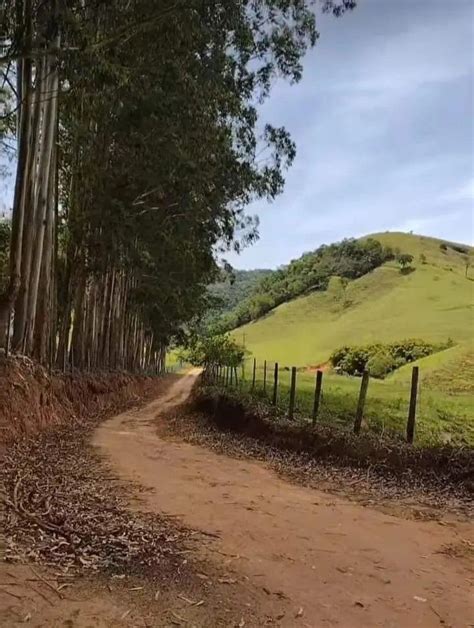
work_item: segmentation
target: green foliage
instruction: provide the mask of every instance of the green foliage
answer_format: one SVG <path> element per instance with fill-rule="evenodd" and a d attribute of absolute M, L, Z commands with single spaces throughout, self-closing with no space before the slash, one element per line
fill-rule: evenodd
<path fill-rule="evenodd" d="M 348 281 L 361 277 L 393 258 L 393 251 L 388 247 L 384 247 L 376 240 L 369 238 L 365 240 L 346 239 L 339 243 L 321 246 L 314 252 L 305 254 L 297 260 L 291 262 L 289 266 L 281 269 L 264 278 L 256 287 L 252 295 L 221 321 L 221 328 L 227 330 L 257 319 L 279 305 L 307 292 L 327 290 L 331 276 L 340 276 L 344 299 Z"/>
<path fill-rule="evenodd" d="M 245 353 L 244 349 L 238 345 L 233 338 L 227 335 L 214 335 L 210 336 L 199 337 L 193 340 L 188 348 L 183 355 L 184 359 L 194 365 L 199 366 L 208 367 L 213 365 L 218 366 L 227 366 L 236 367 L 241 365 L 243 361 Z"/>
<path fill-rule="evenodd" d="M 398 264 L 390 261 L 366 275 L 350 282 L 346 289 L 346 300 L 351 303 L 349 308 L 335 307 L 335 291 L 315 291 L 274 309 L 265 317 L 234 331 L 239 340 L 245 333 L 247 347 L 257 359 L 274 359 L 282 365 L 314 366 L 326 363 L 331 353 L 339 346 L 367 344 L 376 341 L 388 343 L 404 337 L 422 338 L 433 343 L 441 343 L 451 336 L 456 343 L 472 342 L 472 282 L 465 279 L 465 263 L 462 255 L 450 249 L 447 253 L 441 252 L 438 239 L 399 233 L 383 233 L 370 236 L 393 249 L 398 248 L 412 254 L 417 260 L 422 252 L 428 257 L 430 263 L 407 275 L 400 274 Z M 447 261 L 454 271 L 447 271 Z"/>
<path fill-rule="evenodd" d="M 366 367 L 372 377 L 382 379 L 396 368 L 396 361 L 389 351 L 381 349 L 369 357 L 366 364 Z"/>
<path fill-rule="evenodd" d="M 422 446 L 449 442 L 473 447 L 474 443 L 474 417 L 472 410 L 474 403 L 473 375 L 474 371 L 474 357 L 472 349 L 466 354 L 466 347 L 459 346 L 434 354 L 420 360 L 420 393 L 418 398 L 415 446 Z M 364 418 L 367 429 L 376 433 L 404 439 L 406 427 L 412 363 L 400 369 L 384 379 L 371 379 L 364 411 Z M 322 424 L 335 425 L 352 430 L 361 382 L 359 377 L 342 376 L 328 372 L 323 375 L 323 392 L 317 422 Z M 298 370 L 296 385 L 296 414 L 303 419 L 310 420 L 314 401 L 315 374 Z M 253 394 L 261 403 L 272 399 L 268 373 L 272 373 L 273 363 L 267 363 L 267 378 L 266 393 L 263 393 L 263 361 L 257 361 L 256 384 Z M 288 408 L 291 373 L 281 369 L 278 390 L 277 407 L 286 415 Z M 457 383 L 463 386 L 455 388 L 462 394 L 455 394 L 451 388 L 453 369 L 455 365 L 451 360 L 458 360 L 458 352 L 466 357 L 462 362 L 463 369 L 468 365 L 467 358 L 469 354 L 471 367 Z M 246 363 L 242 373 L 246 378 L 239 381 L 238 392 L 252 391 L 253 358 Z M 443 354 L 453 354 L 443 371 L 435 370 L 433 379 L 429 374 L 428 361 L 442 361 Z"/>
<path fill-rule="evenodd" d="M 2 149 L 6 147 L 3 143 L 5 139 L 13 132 L 15 125 L 15 116 L 13 115 L 15 111 L 15 107 L 11 92 L 5 86 L 5 80 L 0 85 L 0 146 Z M 0 71 L 4 76 L 5 74 L 6 67 L 0 63 Z"/>
<path fill-rule="evenodd" d="M 214 257 L 215 251 L 254 241 L 257 223 L 243 212 L 248 202 L 260 198 L 272 199 L 283 190 L 285 169 L 294 161 L 295 147 L 285 128 L 274 127 L 262 120 L 255 103 L 266 99 L 277 76 L 298 82 L 302 73 L 301 58 L 317 39 L 312 2 L 265 0 L 249 5 L 234 1 L 216 5 L 193 0 L 157 3 L 153 0 L 135 0 L 125 3 L 113 1 L 110 6 L 99 3 L 90 23 L 101 22 L 105 31 L 101 37 L 116 36 L 117 24 L 124 33 L 130 28 L 125 44 L 87 48 L 81 40 L 78 48 L 85 52 L 66 56 L 65 74 L 76 88 L 64 96 L 62 129 L 64 189 L 70 189 L 69 180 L 80 180 L 85 193 L 76 198 L 66 198 L 63 204 L 69 218 L 66 236 L 95 273 L 112 265 L 138 277 L 131 301 L 157 339 L 176 335 L 208 306 L 205 284 L 214 282 L 218 274 Z M 335 11 L 346 3 L 335 2 L 327 7 Z M 87 116 L 82 115 L 83 102 L 88 103 Z M 92 36 L 85 30 L 80 37 Z"/>
<path fill-rule="evenodd" d="M 400 266 L 402 270 L 406 269 L 406 268 L 410 267 L 411 264 L 413 260 L 413 255 L 405 253 L 401 253 L 396 256 L 396 259 Z"/>
<path fill-rule="evenodd" d="M 469 247 L 452 243 L 451 244 L 450 242 L 449 247 L 456 252 L 464 255 L 469 253 Z"/>
<path fill-rule="evenodd" d="M 399 367 L 451 346 L 448 342 L 441 344 L 435 344 L 417 339 L 410 339 L 386 344 L 378 343 L 360 346 L 345 346 L 333 352 L 330 358 L 331 364 L 340 372 L 352 375 L 360 375 L 364 370 L 368 369 L 373 377 L 382 378 Z"/>
<path fill-rule="evenodd" d="M 424 388 L 427 388 L 450 395 L 462 393 L 474 394 L 474 346 L 470 342 L 457 344 L 440 352 L 435 353 L 416 362 L 420 369 Z M 399 369 L 390 376 L 390 381 L 402 384 L 409 381 L 411 374 L 411 364 Z"/>
<path fill-rule="evenodd" d="M 247 270 L 235 270 L 233 269 L 229 271 L 221 270 L 219 275 L 217 281 L 209 286 L 208 291 L 211 299 L 211 303 L 206 316 L 206 321 L 210 326 L 217 321 L 220 316 L 229 312 L 236 307 L 240 303 L 249 297 L 261 280 L 270 275 L 274 271 L 265 269 Z"/>

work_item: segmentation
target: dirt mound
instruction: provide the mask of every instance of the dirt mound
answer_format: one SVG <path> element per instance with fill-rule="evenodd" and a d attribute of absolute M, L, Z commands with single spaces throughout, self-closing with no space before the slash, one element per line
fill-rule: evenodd
<path fill-rule="evenodd" d="M 332 367 L 332 366 L 330 362 L 324 362 L 314 365 L 310 365 L 306 368 L 306 372 L 311 373 L 316 373 L 318 370 L 323 372 L 324 373 L 331 371 Z"/>
<path fill-rule="evenodd" d="M 121 373 L 67 374 L 57 373 L 49 374 L 47 370 L 24 357 L 0 359 L 0 454 L 4 446 L 25 436 L 33 435 L 46 428 L 57 426 L 67 423 L 80 421 L 87 417 L 118 410 L 130 403 L 149 396 L 157 386 L 157 379 L 141 376 L 133 376 Z"/>

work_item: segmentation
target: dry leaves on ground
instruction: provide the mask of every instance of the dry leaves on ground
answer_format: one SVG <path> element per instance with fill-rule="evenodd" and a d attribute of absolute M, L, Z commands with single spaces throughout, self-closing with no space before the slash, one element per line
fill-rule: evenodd
<path fill-rule="evenodd" d="M 1 513 L 6 540 L 6 560 L 12 560 L 19 556 L 50 565 L 58 565 L 67 570 L 74 568 L 106 569 L 118 572 L 126 568 L 129 573 L 136 568 L 142 571 L 160 566 L 160 572 L 175 576 L 186 570 L 186 563 L 180 555 L 182 543 L 188 536 L 188 532 L 166 518 L 146 513 L 130 512 L 127 508 L 127 490 L 112 477 L 104 475 L 104 467 L 88 444 L 88 436 L 93 425 L 93 420 L 87 424 L 75 425 L 44 434 L 32 441 L 14 445 L 4 457 L 0 469 L 0 478 L 4 487 Z"/>

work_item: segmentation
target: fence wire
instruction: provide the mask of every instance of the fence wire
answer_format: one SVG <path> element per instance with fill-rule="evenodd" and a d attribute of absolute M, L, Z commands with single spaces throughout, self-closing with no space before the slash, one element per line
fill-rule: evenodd
<path fill-rule="evenodd" d="M 377 434 L 406 438 L 411 389 L 411 375 L 408 370 L 405 378 L 370 379 L 362 416 L 362 429 L 369 429 Z M 275 406 L 279 415 L 291 413 L 291 389 L 292 367 L 278 364 L 277 385 L 275 392 L 275 361 L 254 361 L 251 357 L 238 369 L 221 369 L 219 385 L 237 389 L 264 403 Z M 463 437 L 467 411 L 465 402 L 461 401 L 457 412 L 453 405 L 453 399 L 440 392 L 424 386 L 421 372 L 417 388 L 416 413 L 416 440 L 425 443 L 451 442 Z M 353 429 L 360 394 L 361 378 L 324 372 L 316 422 Z M 315 402 L 316 370 L 299 369 L 296 374 L 294 409 L 294 419 L 302 421 L 312 421 Z"/>

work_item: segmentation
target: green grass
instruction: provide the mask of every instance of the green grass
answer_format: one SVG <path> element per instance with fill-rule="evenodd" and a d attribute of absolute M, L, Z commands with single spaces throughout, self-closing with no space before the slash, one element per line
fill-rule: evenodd
<path fill-rule="evenodd" d="M 452 394 L 474 393 L 474 344 L 470 342 L 457 345 L 449 349 L 433 354 L 414 363 L 406 365 L 396 371 L 387 379 L 391 382 L 396 383 L 408 380 L 411 374 L 412 365 L 418 365 L 423 376 L 424 385 L 430 389 Z"/>
<path fill-rule="evenodd" d="M 467 342 L 471 340 L 474 320 L 473 296 L 474 284 L 474 269 L 470 269 L 472 277 L 465 278 L 465 268 L 462 255 L 450 249 L 444 254 L 440 249 L 440 240 L 407 234 L 390 233 L 373 235 L 382 242 L 414 255 L 414 272 L 402 276 L 396 263 L 391 262 L 361 278 L 350 283 L 344 297 L 336 282 L 332 282 L 326 292 L 316 292 L 281 305 L 264 317 L 232 332 L 239 342 L 245 341 L 245 345 L 256 358 L 277 360 L 281 365 L 310 366 L 326 362 L 333 350 L 345 344 L 353 345 L 377 341 L 385 342 L 417 336 L 428 341 L 445 341 L 449 336 L 457 342 Z M 428 262 L 423 265 L 419 259 L 422 253 Z"/>
<path fill-rule="evenodd" d="M 474 393 L 450 394 L 427 385 L 422 376 L 420 382 L 417 408 L 416 445 L 436 444 L 450 442 L 454 444 L 474 446 Z M 374 432 L 402 438 L 405 434 L 410 394 L 410 377 L 394 380 L 390 378 L 383 380 L 370 380 L 364 415 L 364 426 Z M 323 392 L 318 421 L 352 429 L 361 382 L 360 378 L 324 373 L 323 378 Z M 297 378 L 296 411 L 300 416 L 309 420 L 312 412 L 315 384 L 315 374 L 298 370 Z M 259 397 L 272 400 L 274 363 L 267 363 L 267 379 L 266 394 L 263 394 L 263 363 L 258 363 L 256 382 L 256 392 Z M 278 401 L 281 411 L 288 411 L 291 371 L 282 369 L 279 376 Z M 252 361 L 247 361 L 244 372 L 245 376 L 244 386 L 247 390 L 251 388 Z"/>
<path fill-rule="evenodd" d="M 263 360 L 279 361 L 280 367 L 298 366 L 297 406 L 303 415 L 310 416 L 314 387 L 314 374 L 307 372 L 308 367 L 326 364 L 332 351 L 344 345 L 355 345 L 373 342 L 388 342 L 415 337 L 439 343 L 452 337 L 457 346 L 417 361 L 420 368 L 420 382 L 417 421 L 417 444 L 447 442 L 474 445 L 474 268 L 466 278 L 463 255 L 450 248 L 445 252 L 440 249 L 441 240 L 409 234 L 385 233 L 372 236 L 381 242 L 414 256 L 413 272 L 403 275 L 396 263 L 391 262 L 361 278 L 350 283 L 344 296 L 337 281 L 331 282 L 327 292 L 313 293 L 282 305 L 261 319 L 234 331 L 234 335 L 262 365 Z M 401 435 L 405 433 L 412 364 L 400 369 L 385 380 L 371 379 L 364 418 L 368 427 L 378 432 L 388 432 Z M 320 421 L 350 426 L 353 421 L 361 379 L 325 373 Z M 287 407 L 290 371 L 282 369 L 279 396 L 282 406 Z M 257 379 L 261 382 L 264 372 L 259 368 Z M 273 363 L 269 363 L 269 379 L 273 373 Z M 426 263 L 421 262 L 420 255 L 425 255 Z"/>

